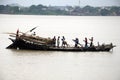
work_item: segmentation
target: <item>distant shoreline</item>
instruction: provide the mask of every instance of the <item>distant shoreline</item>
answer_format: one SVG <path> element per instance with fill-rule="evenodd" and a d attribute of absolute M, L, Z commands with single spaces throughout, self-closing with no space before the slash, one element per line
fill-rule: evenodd
<path fill-rule="evenodd" d="M 120 7 L 118 6 L 101 7 L 93 7 L 88 5 L 84 7 L 74 6 L 75 7 L 71 6 L 45 6 L 40 4 L 38 5 L 32 5 L 29 7 L 14 6 L 4 5 L 0 5 L 0 14 L 6 14 L 21 15 L 44 15 L 44 16 L 46 15 L 49 16 L 47 15 L 54 16 L 52 15 L 57 16 L 120 16 Z"/>

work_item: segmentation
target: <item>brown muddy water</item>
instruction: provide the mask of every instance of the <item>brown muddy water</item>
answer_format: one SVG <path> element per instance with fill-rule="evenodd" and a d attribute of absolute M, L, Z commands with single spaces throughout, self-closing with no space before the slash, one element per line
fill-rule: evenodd
<path fill-rule="evenodd" d="M 92 17 L 86 16 L 88 17 L 82 16 L 46 16 L 24 15 L 5 15 L 1 14 L 0 17 L 0 80 L 120 80 L 120 27 L 120 17 Z M 23 50 L 6 49 L 7 46 L 12 43 L 8 38 L 10 37 L 6 34 L 3 33 L 8 32 L 15 32 L 19 27 L 19 30 L 25 32 L 36 26 L 38 26 L 39 27 L 35 30 L 37 34 L 38 35 L 44 37 L 62 36 L 64 35 L 66 39 L 71 46 L 75 44 L 71 40 L 77 37 L 79 38 L 81 44 L 84 44 L 83 40 L 85 36 L 86 37 L 90 38 L 92 35 L 94 38 L 94 45 L 96 45 L 99 40 L 100 44 L 105 43 L 111 43 L 111 42 L 117 46 L 112 50 L 114 51 L 106 52 L 77 52 L 47 51 Z"/>

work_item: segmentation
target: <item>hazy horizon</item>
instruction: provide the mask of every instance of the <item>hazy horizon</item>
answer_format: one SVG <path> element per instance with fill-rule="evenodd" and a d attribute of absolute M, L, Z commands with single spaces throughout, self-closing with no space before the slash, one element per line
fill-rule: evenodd
<path fill-rule="evenodd" d="M 31 0 L 33 1 L 27 0 L 0 0 L 0 5 L 14 4 L 18 4 L 22 6 L 28 6 L 42 4 L 42 5 L 46 5 L 49 6 L 47 5 L 56 6 L 69 6 L 67 5 L 72 6 L 84 6 L 88 5 L 93 6 L 120 6 L 120 0 L 98 0 L 94 1 L 90 0 L 65 0 L 67 1 L 63 0 L 60 1 L 56 0 Z"/>

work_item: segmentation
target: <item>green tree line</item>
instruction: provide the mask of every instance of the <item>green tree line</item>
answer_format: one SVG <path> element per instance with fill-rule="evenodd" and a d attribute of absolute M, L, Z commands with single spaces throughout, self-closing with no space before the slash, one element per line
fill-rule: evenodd
<path fill-rule="evenodd" d="M 29 7 L 14 6 L 6 5 L 0 5 L 0 14 L 19 14 L 34 15 L 67 15 L 82 16 L 120 16 L 120 7 L 116 6 L 102 7 L 97 7 L 87 6 L 83 7 L 75 6 L 74 7 L 70 6 L 45 6 L 41 4 L 37 5 L 32 5 Z"/>

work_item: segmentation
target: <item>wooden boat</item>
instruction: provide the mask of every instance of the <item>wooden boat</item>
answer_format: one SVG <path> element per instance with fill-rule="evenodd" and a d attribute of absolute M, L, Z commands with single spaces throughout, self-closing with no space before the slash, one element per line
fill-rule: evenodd
<path fill-rule="evenodd" d="M 37 50 L 52 51 L 82 51 L 80 52 L 85 51 L 109 51 L 115 47 L 112 43 L 108 44 L 101 45 L 97 46 L 87 47 L 88 48 L 84 47 L 57 47 L 53 46 L 53 40 L 49 38 L 45 38 L 33 35 L 29 35 L 26 33 L 19 32 L 21 33 L 17 34 L 19 33 L 9 33 L 11 37 L 15 37 L 15 39 L 11 38 L 9 38 L 13 43 L 6 48 L 9 49 L 24 49 Z"/>

